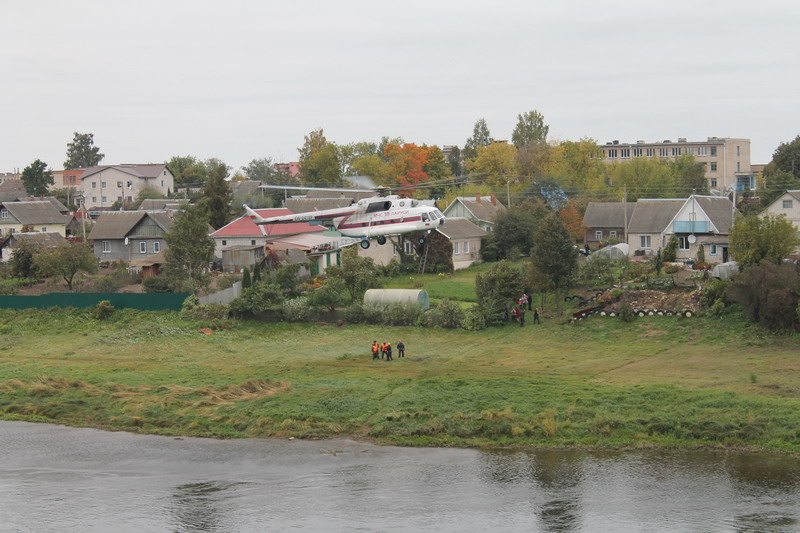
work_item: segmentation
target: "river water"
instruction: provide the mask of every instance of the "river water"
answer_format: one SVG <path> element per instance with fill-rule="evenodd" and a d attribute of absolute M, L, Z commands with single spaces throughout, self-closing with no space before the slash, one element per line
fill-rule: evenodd
<path fill-rule="evenodd" d="M 346 440 L 310 441 L 262 439 L 221 440 L 148 436 L 17 422 L 0 422 L 0 531 L 226 532 L 231 531 L 534 531 L 551 532 L 594 531 L 634 532 L 677 531 L 785 532 L 800 531 L 800 458 L 754 454 L 698 452 L 487 452 L 471 450 L 382 447 Z"/>

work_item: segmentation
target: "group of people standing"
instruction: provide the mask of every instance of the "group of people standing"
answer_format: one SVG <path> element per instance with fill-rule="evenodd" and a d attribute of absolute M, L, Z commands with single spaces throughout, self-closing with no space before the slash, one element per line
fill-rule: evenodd
<path fill-rule="evenodd" d="M 389 361 L 393 360 L 392 351 L 392 346 L 390 342 L 379 343 L 376 339 L 372 344 L 371 348 L 372 352 L 372 360 L 383 359 Z M 401 339 L 396 345 L 398 358 L 404 357 L 405 351 L 405 345 Z"/>
<path fill-rule="evenodd" d="M 532 303 L 530 295 L 524 292 L 519 299 L 516 306 L 513 306 L 512 311 L 512 318 L 518 322 L 520 327 L 524 326 L 526 310 L 533 312 L 533 324 L 540 324 L 539 313 L 538 308 L 532 308 Z"/>

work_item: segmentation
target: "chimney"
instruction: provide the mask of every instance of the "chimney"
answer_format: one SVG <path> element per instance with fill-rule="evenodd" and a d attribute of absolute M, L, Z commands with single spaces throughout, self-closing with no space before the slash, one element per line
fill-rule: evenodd
<path fill-rule="evenodd" d="M 497 204 L 496 194 L 494 193 L 492 193 L 491 196 L 491 202 L 493 206 L 496 206 Z"/>
<path fill-rule="evenodd" d="M 476 193 L 475 198 L 477 203 L 480 203 L 481 201 L 481 195 L 480 193 Z"/>

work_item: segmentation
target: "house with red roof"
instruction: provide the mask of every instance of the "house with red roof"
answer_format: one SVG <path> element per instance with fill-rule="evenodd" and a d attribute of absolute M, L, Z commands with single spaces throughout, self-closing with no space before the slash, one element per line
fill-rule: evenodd
<path fill-rule="evenodd" d="M 320 233 L 326 229 L 321 226 L 313 226 L 304 222 L 281 224 L 273 224 L 257 225 L 248 216 L 242 216 L 210 234 L 216 245 L 215 252 L 215 257 L 222 257 L 222 251 L 231 247 L 254 246 L 264 246 L 267 242 L 278 238 L 307 233 Z M 292 214 L 291 210 L 284 208 L 266 208 L 254 210 L 261 216 L 265 218 Z"/>

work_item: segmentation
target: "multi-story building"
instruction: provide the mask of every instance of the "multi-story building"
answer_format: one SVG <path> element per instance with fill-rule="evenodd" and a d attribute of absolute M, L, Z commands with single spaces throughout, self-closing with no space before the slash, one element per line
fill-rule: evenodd
<path fill-rule="evenodd" d="M 141 191 L 150 189 L 167 196 L 174 191 L 174 177 L 170 170 L 163 164 L 145 164 L 141 165 L 120 165 L 91 167 L 84 170 L 81 180 L 84 202 L 88 209 L 105 210 L 117 201 L 125 207 L 135 207 L 134 202 Z"/>
<path fill-rule="evenodd" d="M 739 191 L 754 189 L 756 185 L 756 174 L 751 167 L 750 156 L 750 139 L 709 137 L 706 141 L 689 141 L 685 138 L 680 138 L 675 142 L 668 140 L 651 143 L 640 140 L 635 143 L 622 143 L 616 139 L 600 147 L 603 152 L 605 162 L 610 163 L 626 161 L 637 157 L 658 158 L 668 160 L 674 160 L 683 155 L 692 155 L 698 163 L 703 164 L 705 168 L 705 175 L 710 190 L 719 191 L 727 191 L 734 185 Z"/>

